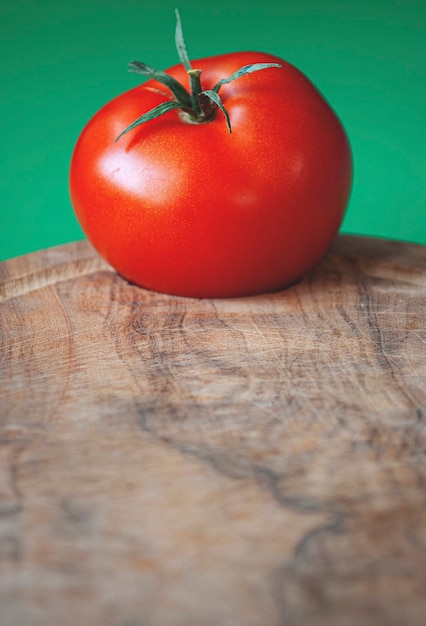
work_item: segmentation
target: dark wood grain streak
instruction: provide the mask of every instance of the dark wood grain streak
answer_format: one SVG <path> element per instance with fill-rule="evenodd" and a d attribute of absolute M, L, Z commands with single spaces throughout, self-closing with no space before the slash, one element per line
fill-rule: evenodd
<path fill-rule="evenodd" d="M 47 624 L 109 626 L 424 626 L 426 611 L 426 248 L 405 243 L 341 235 L 322 263 L 298 284 L 282 292 L 244 299 L 194 300 L 157 294 L 132 286 L 114 273 L 83 241 L 0 263 L 0 626 L 43 626 Z"/>

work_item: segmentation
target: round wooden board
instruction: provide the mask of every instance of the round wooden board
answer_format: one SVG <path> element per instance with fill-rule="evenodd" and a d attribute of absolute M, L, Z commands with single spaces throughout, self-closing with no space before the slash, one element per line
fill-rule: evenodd
<path fill-rule="evenodd" d="M 115 274 L 84 241 L 14 259 L 0 265 L 0 625 L 5 626 L 424 626 L 426 617 L 426 324 L 426 247 L 361 237 L 340 236 L 323 262 L 298 284 L 280 293 L 242 299 L 200 300 L 171 297 L 138 289 Z"/>

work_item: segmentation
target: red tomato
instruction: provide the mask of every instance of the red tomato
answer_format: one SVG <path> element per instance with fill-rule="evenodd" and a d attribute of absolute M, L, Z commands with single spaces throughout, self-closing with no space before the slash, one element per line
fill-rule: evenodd
<path fill-rule="evenodd" d="M 339 229 L 349 197 L 352 177 L 352 162 L 349 142 L 339 119 L 312 83 L 295 67 L 269 54 L 253 52 L 238 52 L 195 61 L 192 66 L 200 69 L 203 88 L 208 89 L 243 66 L 254 63 L 279 63 L 281 67 L 262 70 L 221 86 L 220 94 L 232 126 L 231 134 L 221 110 L 208 122 L 192 123 L 176 109 L 138 126 L 116 140 L 117 136 L 141 115 L 161 103 L 170 101 L 171 95 L 163 84 L 151 80 L 118 96 L 101 109 L 88 123 L 75 146 L 70 169 L 70 191 L 72 203 L 83 230 L 97 251 L 126 279 L 150 290 L 189 297 L 233 297 L 279 290 L 297 281 L 323 257 Z M 189 85 L 187 71 L 181 64 L 166 71 L 185 85 Z"/>

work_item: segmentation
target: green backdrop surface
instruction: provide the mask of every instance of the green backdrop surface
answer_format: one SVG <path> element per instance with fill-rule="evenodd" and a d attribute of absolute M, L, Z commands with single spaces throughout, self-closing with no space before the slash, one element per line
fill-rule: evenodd
<path fill-rule="evenodd" d="M 355 164 L 354 187 L 342 231 L 426 243 L 425 180 L 425 49 L 426 1 L 399 0 L 313 0 L 261 2 L 218 0 L 207 3 L 179 0 L 180 9 L 189 53 L 193 58 L 240 50 L 256 49 L 277 54 L 302 69 L 321 90 L 343 121 L 351 141 Z M 128 60 L 138 59 L 163 69 L 178 62 L 174 48 L 175 2 L 165 0 L 149 3 L 139 0 L 64 0 L 2 0 L 0 11 L 0 58 L 2 63 L 0 260 L 84 237 L 75 219 L 68 195 L 68 168 L 74 144 L 86 121 L 108 100 L 138 83 L 139 77 L 126 73 Z"/>

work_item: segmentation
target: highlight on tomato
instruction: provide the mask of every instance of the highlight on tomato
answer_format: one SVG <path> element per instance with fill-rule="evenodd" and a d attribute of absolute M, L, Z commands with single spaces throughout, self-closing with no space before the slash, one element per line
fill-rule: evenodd
<path fill-rule="evenodd" d="M 72 155 L 69 177 L 71 203 L 84 233 L 101 256 L 125 279 L 143 288 L 168 294 L 198 298 L 237 297 L 280 290 L 298 281 L 324 257 L 339 229 L 348 203 L 352 182 L 352 156 L 347 134 L 335 112 L 311 81 L 293 65 L 271 54 L 250 51 L 236 52 L 190 61 L 184 40 L 179 15 L 176 11 L 176 44 L 180 63 L 163 72 L 137 60 L 130 63 L 129 70 L 149 80 L 111 100 L 89 120 L 78 139 Z"/>

